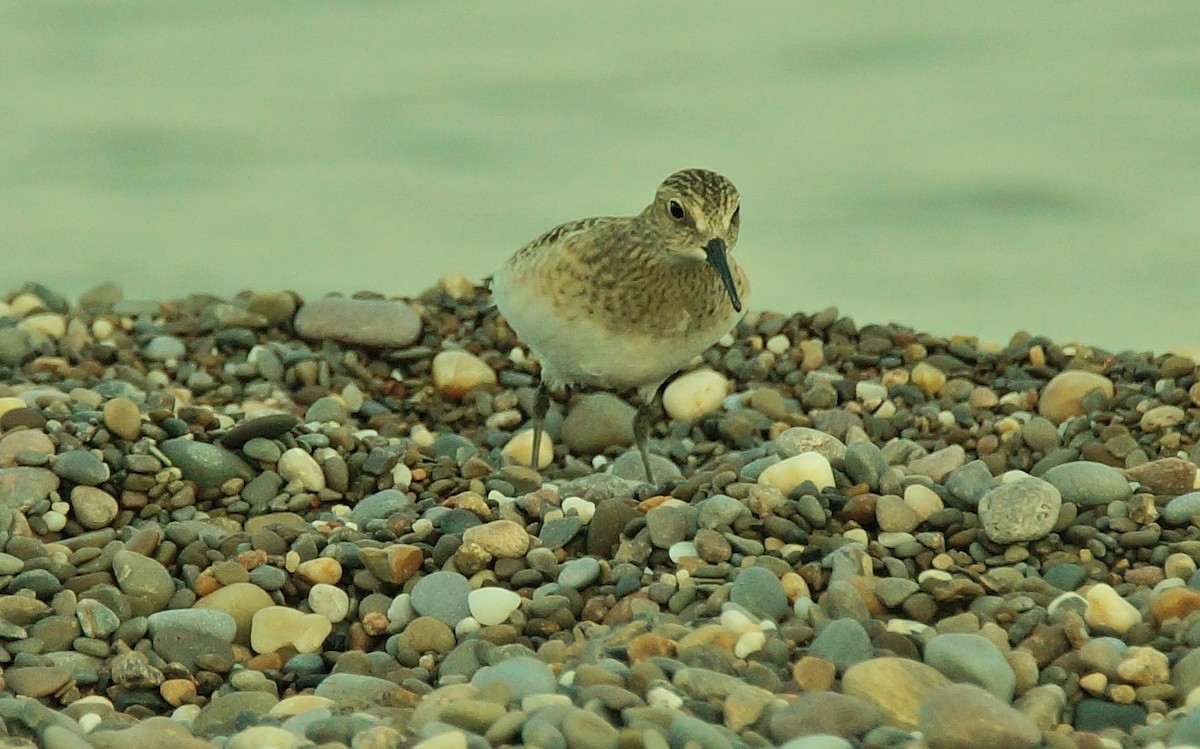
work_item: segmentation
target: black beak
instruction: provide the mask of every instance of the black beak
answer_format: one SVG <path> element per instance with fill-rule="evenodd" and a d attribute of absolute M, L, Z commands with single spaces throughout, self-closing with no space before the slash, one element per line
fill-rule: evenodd
<path fill-rule="evenodd" d="M 734 311 L 742 312 L 742 305 L 731 273 L 728 264 L 726 254 L 726 243 L 721 238 L 714 238 L 708 242 L 704 249 L 706 254 L 708 263 L 713 267 L 724 284 L 730 298 Z"/>

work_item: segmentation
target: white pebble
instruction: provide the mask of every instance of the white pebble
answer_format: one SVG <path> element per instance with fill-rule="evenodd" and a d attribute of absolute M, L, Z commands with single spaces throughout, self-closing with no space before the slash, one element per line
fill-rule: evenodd
<path fill-rule="evenodd" d="M 413 475 L 411 469 L 405 463 L 398 463 L 392 470 L 393 488 L 404 490 L 410 487 Z"/>
<path fill-rule="evenodd" d="M 677 563 L 681 560 L 688 557 L 699 557 L 698 551 L 694 543 L 690 541 L 681 541 L 672 544 L 668 551 L 669 557 L 672 561 Z"/>
<path fill-rule="evenodd" d="M 103 720 L 99 713 L 88 712 L 81 715 L 77 721 L 82 731 L 86 734 L 94 730 Z"/>
<path fill-rule="evenodd" d="M 471 591 L 468 597 L 468 606 L 472 616 L 483 626 L 491 626 L 500 624 L 506 621 L 512 613 L 519 608 L 521 601 L 520 595 L 513 591 L 497 587 L 487 587 Z"/>
<path fill-rule="evenodd" d="M 764 347 L 773 354 L 780 355 L 786 352 L 791 346 L 791 342 L 785 334 L 777 334 L 768 339 Z"/>
<path fill-rule="evenodd" d="M 594 515 L 596 509 L 594 504 L 586 500 L 579 497 L 569 497 L 562 501 L 562 508 L 565 513 L 574 510 L 583 523 L 588 524 Z"/>
<path fill-rule="evenodd" d="M 672 419 L 683 421 L 693 420 L 703 415 L 718 410 L 731 388 L 731 384 L 723 375 L 710 369 L 700 369 L 681 376 L 669 384 L 663 394 L 663 407 Z"/>
<path fill-rule="evenodd" d="M 764 647 L 766 639 L 765 633 L 761 631 L 755 632 L 748 632 L 739 637 L 734 649 L 734 655 L 739 658 L 745 658 L 754 653 L 759 651 Z"/>
<path fill-rule="evenodd" d="M 454 629 L 456 639 L 460 641 L 465 637 L 479 631 L 482 627 L 482 623 L 473 617 L 469 616 L 459 620 Z"/>
<path fill-rule="evenodd" d="M 284 452 L 277 463 L 278 474 L 289 482 L 297 480 L 306 491 L 320 491 L 326 487 L 324 475 L 320 467 L 312 457 L 303 448 L 295 447 Z"/>
<path fill-rule="evenodd" d="M 647 703 L 650 707 L 662 707 L 671 710 L 678 710 L 683 704 L 683 699 L 668 688 L 659 686 L 649 690 L 646 695 Z"/>
<path fill-rule="evenodd" d="M 863 405 L 867 410 L 873 410 L 879 406 L 887 397 L 887 389 L 883 384 L 866 381 L 861 381 L 856 384 L 856 397 Z"/>
<path fill-rule="evenodd" d="M 332 623 L 337 623 L 343 621 L 349 613 L 350 601 L 347 593 L 336 586 L 324 583 L 320 583 L 313 586 L 309 593 L 308 599 L 309 605 L 312 611 L 323 616 Z"/>
<path fill-rule="evenodd" d="M 1139 610 L 1123 598 L 1109 585 L 1100 582 L 1089 589 L 1085 595 L 1088 605 L 1084 613 L 1084 619 L 1089 626 L 1096 627 L 1119 634 L 1123 634 L 1136 624 L 1142 622 Z"/>
<path fill-rule="evenodd" d="M 59 532 L 65 527 L 67 519 L 63 514 L 52 510 L 42 514 L 42 519 L 47 528 L 50 532 Z"/>
<path fill-rule="evenodd" d="M 817 452 L 806 452 L 780 461 L 764 470 L 758 479 L 758 483 L 774 486 L 784 493 L 789 492 L 805 481 L 811 481 L 819 490 L 835 486 L 832 468 L 827 458 Z"/>
<path fill-rule="evenodd" d="M 760 624 L 747 614 L 735 608 L 730 607 L 723 610 L 719 620 L 722 627 L 723 628 L 738 635 L 761 630 Z"/>

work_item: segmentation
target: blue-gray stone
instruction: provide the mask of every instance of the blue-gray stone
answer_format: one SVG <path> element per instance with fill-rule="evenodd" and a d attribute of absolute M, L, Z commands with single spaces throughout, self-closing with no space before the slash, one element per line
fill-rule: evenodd
<path fill-rule="evenodd" d="M 949 633 L 935 636 L 925 645 L 924 662 L 955 682 L 976 684 L 1007 704 L 1012 701 L 1015 685 L 1015 675 L 1003 655 L 992 642 L 979 634 Z"/>
<path fill-rule="evenodd" d="M 365 497 L 353 506 L 351 513 L 351 520 L 361 529 L 365 529 L 368 523 L 373 520 L 383 520 L 411 505 L 411 501 L 404 492 L 396 489 L 386 489 Z"/>
<path fill-rule="evenodd" d="M 248 481 L 256 475 L 253 469 L 234 453 L 218 445 L 200 442 L 181 437 L 164 441 L 158 445 L 160 449 L 182 473 L 184 478 L 193 481 L 202 488 L 215 488 L 234 477 Z"/>
<path fill-rule="evenodd" d="M 498 682 L 506 684 L 511 690 L 512 698 L 518 700 L 530 695 L 553 693 L 556 688 L 556 681 L 553 673 L 549 667 L 541 661 L 527 656 L 516 656 L 502 661 L 494 665 L 482 668 L 475 673 L 471 681 L 472 685 L 481 689 L 490 684 Z"/>
<path fill-rule="evenodd" d="M 1168 502 L 1161 512 L 1164 521 L 1173 525 L 1189 525 L 1193 516 L 1200 516 L 1200 491 L 1195 491 L 1176 497 Z"/>
<path fill-rule="evenodd" d="M 574 559 L 564 564 L 558 576 L 557 581 L 560 586 L 576 590 L 580 590 L 594 583 L 599 579 L 601 568 L 599 561 L 591 556 Z"/>
<path fill-rule="evenodd" d="M 69 450 L 58 455 L 53 464 L 53 470 L 55 474 L 74 483 L 83 485 L 96 486 L 107 480 L 110 476 L 110 470 L 100 457 L 87 450 Z"/>
<path fill-rule="evenodd" d="M 468 600 L 471 589 L 469 581 L 460 573 L 449 571 L 438 571 L 425 576 L 418 581 L 411 591 L 411 601 L 413 609 L 419 615 L 432 617 L 441 621 L 453 628 L 463 619 L 470 615 Z"/>
<path fill-rule="evenodd" d="M 874 656 L 874 649 L 867 632 L 861 623 L 852 618 L 844 618 L 828 622 L 820 628 L 810 647 L 810 654 L 832 662 L 840 673 L 856 663 L 866 660 Z"/>
<path fill-rule="evenodd" d="M 771 571 L 763 567 L 749 567 L 738 572 L 734 580 L 729 600 L 743 607 L 758 616 L 778 622 L 789 612 L 787 597 L 779 578 Z"/>
<path fill-rule="evenodd" d="M 953 471 L 946 480 L 946 488 L 949 493 L 968 505 L 975 506 L 992 485 L 992 475 L 986 463 L 980 460 L 976 460 L 968 463 Z"/>
<path fill-rule="evenodd" d="M 1064 502 L 1070 502 L 1086 507 L 1106 505 L 1114 501 L 1126 500 L 1132 496 L 1132 490 L 1128 481 L 1119 469 L 1099 463 L 1084 461 L 1078 461 L 1055 466 L 1046 471 L 1041 478 L 1057 487 Z"/>

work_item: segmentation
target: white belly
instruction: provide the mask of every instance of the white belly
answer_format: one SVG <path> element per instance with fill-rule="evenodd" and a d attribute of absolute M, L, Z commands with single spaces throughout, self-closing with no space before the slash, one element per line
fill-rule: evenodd
<path fill-rule="evenodd" d="M 545 296 L 524 293 L 518 284 L 507 285 L 505 274 L 497 274 L 493 282 L 494 299 L 501 312 L 517 334 L 541 361 L 544 380 L 552 387 L 579 385 L 618 390 L 658 384 L 686 366 L 732 328 L 742 316 L 731 309 L 728 318 L 701 329 L 684 316 L 658 321 L 653 330 L 614 332 L 578 310 L 556 308 Z"/>

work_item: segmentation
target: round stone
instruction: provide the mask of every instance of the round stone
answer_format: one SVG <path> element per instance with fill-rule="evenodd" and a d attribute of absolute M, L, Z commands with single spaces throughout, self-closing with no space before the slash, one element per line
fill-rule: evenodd
<path fill-rule="evenodd" d="M 90 486 L 79 485 L 72 490 L 70 497 L 73 514 L 83 527 L 89 529 L 95 529 L 104 528 L 116 518 L 119 512 L 119 506 L 116 499 L 103 490 Z"/>
<path fill-rule="evenodd" d="M 558 584 L 562 587 L 577 590 L 581 590 L 593 584 L 599 579 L 601 571 L 600 562 L 594 557 L 586 556 L 571 560 L 564 564 L 557 579 Z"/>
<path fill-rule="evenodd" d="M 731 390 L 732 385 L 724 375 L 707 368 L 703 368 L 679 376 L 668 384 L 663 393 L 662 401 L 665 411 L 673 420 L 690 421 L 719 410 L 724 400 Z"/>
<path fill-rule="evenodd" d="M 729 600 L 754 614 L 778 622 L 790 611 L 787 597 L 779 578 L 771 571 L 763 567 L 750 567 L 739 571 L 734 580 Z"/>
<path fill-rule="evenodd" d="M 1141 623 L 1141 615 L 1138 609 L 1119 595 L 1110 585 L 1099 583 L 1089 588 L 1085 596 L 1087 604 L 1084 614 L 1084 618 L 1088 625 L 1104 632 L 1110 632 L 1119 635 L 1123 634 L 1136 624 Z"/>
<path fill-rule="evenodd" d="M 1052 378 L 1043 389 L 1038 402 L 1039 413 L 1057 424 L 1073 416 L 1078 416 L 1085 413 L 1083 398 L 1092 391 L 1100 391 L 1106 398 L 1111 399 L 1115 393 L 1112 381 L 1102 375 L 1078 370 L 1071 370 L 1059 374 Z"/>
<path fill-rule="evenodd" d="M 347 617 L 350 607 L 350 600 L 348 594 L 340 588 L 330 584 L 320 583 L 315 585 L 310 589 L 308 597 L 309 607 L 313 613 L 319 614 L 335 624 L 342 621 Z"/>
<path fill-rule="evenodd" d="M 460 399 L 477 387 L 484 385 L 491 385 L 497 382 L 496 373 L 487 363 L 475 355 L 465 351 L 452 349 L 439 352 L 432 361 L 432 377 L 435 388 L 442 394 L 453 399 Z"/>
<path fill-rule="evenodd" d="M 165 608 L 175 592 L 175 584 L 169 571 L 158 561 L 134 552 L 121 550 L 114 555 L 112 565 L 113 573 L 120 588 L 127 596 L 134 615 L 145 616 Z"/>
<path fill-rule="evenodd" d="M 444 622 L 429 616 L 420 616 L 408 624 L 400 635 L 400 644 L 407 649 L 420 653 L 430 652 L 445 653 L 454 648 L 455 644 L 454 634 L 450 627 Z"/>
<path fill-rule="evenodd" d="M 553 693 L 556 689 L 556 681 L 553 673 L 546 664 L 535 658 L 524 656 L 517 656 L 502 661 L 496 664 L 482 668 L 472 677 L 471 684 L 477 688 L 482 689 L 493 683 L 501 683 L 507 685 L 511 691 L 512 698 L 518 700 L 531 695 Z"/>
<path fill-rule="evenodd" d="M 105 426 L 115 435 L 126 440 L 135 440 L 140 436 L 141 424 L 141 416 L 138 406 L 130 399 L 123 397 L 118 397 L 110 400 L 104 405 L 102 416 Z"/>
<path fill-rule="evenodd" d="M 609 393 L 595 393 L 583 396 L 574 405 L 562 423 L 561 432 L 562 440 L 572 452 L 589 453 L 600 452 L 611 446 L 631 445 L 633 441 L 632 424 L 636 409 L 623 400 Z"/>
<path fill-rule="evenodd" d="M 471 614 L 468 599 L 471 589 L 469 581 L 460 573 L 449 571 L 438 571 L 422 577 L 411 590 L 411 602 L 413 610 L 419 615 L 430 616 L 443 622 L 452 627 Z"/>
<path fill-rule="evenodd" d="M 1047 482 L 1033 477 L 1024 477 L 1000 485 L 991 489 L 980 499 L 978 509 L 980 522 L 987 537 L 994 542 L 1004 544 L 1041 539 L 1049 534 L 1057 521 L 1062 502 L 1058 489 Z"/>
<path fill-rule="evenodd" d="M 867 632 L 861 623 L 851 618 L 843 618 L 828 622 L 820 628 L 810 647 L 810 654 L 833 664 L 839 672 L 843 672 L 855 664 L 869 659 L 874 656 L 874 649 Z"/>

